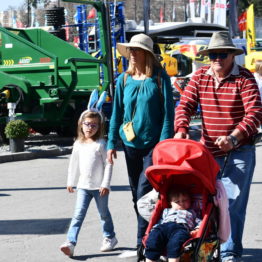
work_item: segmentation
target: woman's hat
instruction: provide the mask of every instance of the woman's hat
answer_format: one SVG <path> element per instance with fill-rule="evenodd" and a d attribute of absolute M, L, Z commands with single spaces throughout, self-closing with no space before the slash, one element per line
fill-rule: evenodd
<path fill-rule="evenodd" d="M 153 50 L 153 40 L 148 36 L 142 33 L 139 34 L 135 35 L 131 38 L 131 39 L 129 43 L 117 43 L 117 49 L 121 55 L 129 59 L 130 51 L 129 52 L 129 47 L 135 47 L 140 48 L 149 52 L 155 57 Z"/>
<path fill-rule="evenodd" d="M 232 50 L 235 55 L 239 55 L 244 53 L 244 50 L 240 48 L 236 48 L 236 46 L 234 45 L 230 35 L 228 31 L 217 31 L 219 32 L 214 32 L 212 36 L 207 49 L 201 50 L 198 53 L 198 55 L 207 55 L 211 52 L 219 49 L 223 49 Z"/>

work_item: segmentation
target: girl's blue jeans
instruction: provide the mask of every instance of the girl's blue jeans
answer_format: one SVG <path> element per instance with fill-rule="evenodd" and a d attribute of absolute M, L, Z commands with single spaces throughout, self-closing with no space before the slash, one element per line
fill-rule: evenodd
<path fill-rule="evenodd" d="M 147 193 L 152 190 L 152 187 L 145 175 L 146 168 L 152 165 L 152 154 L 153 148 L 139 149 L 127 146 L 123 144 L 128 172 L 129 182 L 131 188 L 134 207 L 137 217 L 138 224 L 137 241 L 137 246 L 140 246 L 142 243 L 142 239 L 144 235 L 148 225 L 148 223 L 143 217 L 139 215 L 137 208 L 137 201 L 143 196 Z"/>
<path fill-rule="evenodd" d="M 100 217 L 103 234 L 104 238 L 113 238 L 115 235 L 113 223 L 111 215 L 108 206 L 108 199 L 109 195 L 108 194 L 104 196 L 100 196 L 99 190 L 95 190 L 77 189 L 77 197 L 75 209 L 73 217 L 68 231 L 67 236 L 68 241 L 76 245 L 78 236 L 80 230 L 90 203 L 93 197 L 95 200 L 96 204 Z"/>
<path fill-rule="evenodd" d="M 232 256 L 238 258 L 242 256 L 243 249 L 242 242 L 242 238 L 244 227 L 247 206 L 252 179 L 256 162 L 255 147 L 254 145 L 250 145 L 246 144 L 231 152 L 224 170 L 224 172 L 222 180 L 225 186 L 229 199 L 229 208 L 231 223 L 231 234 L 227 242 L 223 243 L 221 246 L 221 259 Z M 225 157 L 220 157 L 216 159 L 219 164 L 222 169 L 225 161 Z M 219 174 L 219 178 L 222 176 Z"/>

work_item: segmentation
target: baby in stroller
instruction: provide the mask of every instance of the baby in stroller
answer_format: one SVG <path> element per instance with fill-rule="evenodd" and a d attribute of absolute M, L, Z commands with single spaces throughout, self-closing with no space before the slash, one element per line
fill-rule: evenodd
<path fill-rule="evenodd" d="M 230 223 L 228 211 L 228 201 L 221 181 L 215 180 L 220 169 L 214 158 L 208 150 L 200 143 L 192 140 L 178 139 L 167 139 L 158 143 L 153 152 L 153 165 L 147 168 L 145 173 L 154 190 L 148 194 L 154 201 L 138 200 L 138 209 L 141 215 L 141 210 L 149 220 L 149 224 L 143 239 L 145 254 L 143 251 L 138 254 L 138 261 L 145 261 L 145 255 L 148 262 L 157 260 L 160 254 L 169 256 L 169 261 L 192 262 L 197 262 L 220 261 L 220 243 L 226 241 L 230 233 Z M 168 216 L 161 220 L 161 217 L 171 213 L 171 221 L 176 221 L 181 228 L 180 222 L 176 220 L 176 213 L 172 214 L 172 207 L 170 210 L 170 205 L 173 201 L 173 188 L 178 194 L 175 199 L 190 199 L 189 203 L 184 208 L 184 213 L 191 215 L 183 220 L 184 234 L 176 245 L 172 245 L 173 249 L 169 252 L 169 238 L 168 234 L 172 234 L 171 229 L 165 229 L 166 236 L 162 233 L 157 233 L 157 228 L 167 227 L 169 223 L 163 223 L 159 225 L 159 221 L 170 221 Z M 218 208 L 223 199 L 225 204 L 222 209 Z M 179 193 L 180 188 L 184 188 L 188 191 Z M 145 211 L 148 205 L 150 212 Z M 190 230 L 198 227 L 198 229 L 191 231 Z M 158 238 L 164 238 L 159 242 Z M 198 219 L 202 219 L 201 224 Z M 154 245 L 157 246 L 154 250 Z M 154 236 L 160 234 L 160 236 Z"/>
<path fill-rule="evenodd" d="M 191 207 L 191 197 L 189 193 L 185 188 L 177 187 L 173 187 L 168 193 L 168 200 L 171 207 L 163 210 L 162 216 L 158 224 L 155 225 L 151 231 L 146 242 L 145 255 L 147 262 L 152 262 L 158 260 L 165 249 L 166 249 L 167 257 L 169 260 L 169 262 L 177 262 L 180 260 L 181 250 L 184 243 L 191 237 L 192 231 L 200 226 L 201 220 L 202 219 L 198 218 L 196 213 Z"/>

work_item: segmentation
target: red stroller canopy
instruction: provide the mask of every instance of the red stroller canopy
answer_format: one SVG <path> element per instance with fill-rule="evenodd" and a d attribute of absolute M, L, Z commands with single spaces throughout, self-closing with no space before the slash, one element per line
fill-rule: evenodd
<path fill-rule="evenodd" d="M 146 175 L 152 186 L 160 193 L 164 193 L 169 185 L 174 184 L 183 185 L 194 185 L 196 190 L 205 188 L 209 193 L 214 194 L 216 193 L 215 185 L 217 173 L 219 172 L 220 168 L 212 155 L 205 146 L 198 142 L 186 139 L 167 139 L 158 143 L 154 149 L 153 154 L 153 165 L 146 169 Z"/>

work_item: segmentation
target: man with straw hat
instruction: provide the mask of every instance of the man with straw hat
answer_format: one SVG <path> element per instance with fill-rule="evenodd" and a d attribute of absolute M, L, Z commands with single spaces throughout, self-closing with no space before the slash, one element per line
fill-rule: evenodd
<path fill-rule="evenodd" d="M 229 207 L 231 222 L 231 234 L 227 242 L 221 245 L 221 256 L 222 262 L 232 262 L 237 261 L 241 258 L 243 250 L 242 243 L 242 237 L 244 226 L 246 210 L 249 194 L 250 186 L 255 166 L 255 146 L 253 140 L 258 131 L 262 118 L 262 106 L 258 88 L 255 80 L 251 72 L 235 63 L 234 57 L 243 53 L 243 50 L 235 47 L 228 32 L 223 31 L 213 33 L 213 34 L 207 49 L 199 51 L 199 54 L 208 56 L 210 60 L 210 66 L 204 66 L 195 72 L 183 93 L 179 105 L 176 109 L 175 126 L 175 138 L 189 138 L 188 133 L 190 118 L 193 114 L 199 102 L 201 107 L 202 127 L 203 127 L 201 141 L 211 152 L 223 170 L 223 174 L 219 174 L 226 188 L 229 200 Z"/>

